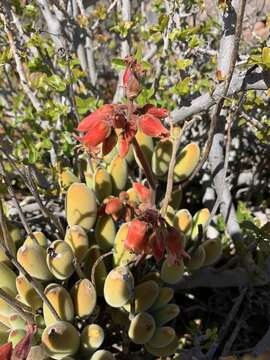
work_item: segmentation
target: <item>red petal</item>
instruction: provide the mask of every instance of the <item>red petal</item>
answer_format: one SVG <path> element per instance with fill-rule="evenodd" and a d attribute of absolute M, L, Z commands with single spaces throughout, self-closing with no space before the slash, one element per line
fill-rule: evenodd
<path fill-rule="evenodd" d="M 189 258 L 190 258 L 189 254 L 185 251 L 183 246 L 185 235 L 174 227 L 170 227 L 168 230 L 166 237 L 166 245 L 168 253 L 168 260 L 170 264 L 177 264 L 179 261 L 183 256 Z"/>
<path fill-rule="evenodd" d="M 104 156 L 111 152 L 112 150 L 115 146 L 117 142 L 117 137 L 114 131 L 112 131 L 109 137 L 104 140 L 102 147 L 102 152 L 103 156 Z"/>
<path fill-rule="evenodd" d="M 117 197 L 109 199 L 105 207 L 105 213 L 108 215 L 114 214 L 118 212 L 121 208 L 122 207 L 122 203 L 119 198 L 115 198 Z"/>
<path fill-rule="evenodd" d="M 147 202 L 147 203 L 151 202 L 152 195 L 152 191 L 150 189 L 139 183 L 135 183 L 137 182 L 133 183 L 133 187 L 138 194 L 139 198 L 140 201 L 143 202 Z"/>
<path fill-rule="evenodd" d="M 156 117 L 160 119 L 164 118 L 168 116 L 168 112 L 167 109 L 163 108 L 158 108 L 151 104 L 148 104 L 144 106 L 142 110 L 144 112 L 142 113 L 147 113 Z"/>
<path fill-rule="evenodd" d="M 151 115 L 146 114 L 140 117 L 138 127 L 139 125 L 139 127 L 143 133 L 149 136 L 156 137 L 169 136 L 169 132 L 161 123 L 159 119 Z"/>
<path fill-rule="evenodd" d="M 12 343 L 10 342 L 8 343 L 6 343 L 1 346 L 0 347 L 0 360 L 9 360 L 11 359 L 12 349 Z"/>
<path fill-rule="evenodd" d="M 88 146 L 96 146 L 105 140 L 110 134 L 111 128 L 106 122 L 102 121 L 96 124 L 90 131 L 88 131 L 86 135 L 78 139 L 85 145 Z"/>
<path fill-rule="evenodd" d="M 145 222 L 138 219 L 133 219 L 130 225 L 128 232 L 127 237 L 124 243 L 127 248 L 132 250 L 137 253 L 143 252 L 147 247 L 148 243 L 146 233 L 147 235 L 148 228 L 148 224 Z"/>
<path fill-rule="evenodd" d="M 130 144 L 128 140 L 129 139 L 127 139 L 123 137 L 122 136 L 119 140 L 119 156 L 122 158 L 124 158 L 127 154 L 129 150 L 129 146 Z"/>
<path fill-rule="evenodd" d="M 37 326 L 35 325 L 28 325 L 27 333 L 26 334 L 23 338 L 15 347 L 13 351 L 11 360 L 25 360 L 31 348 L 32 342 L 33 337 L 37 330 Z"/>
<path fill-rule="evenodd" d="M 78 126 L 77 130 L 83 132 L 89 131 L 93 126 L 95 126 L 98 121 L 104 121 L 108 120 L 110 114 L 111 116 L 112 114 L 114 109 L 114 105 L 110 104 L 106 104 L 89 115 L 80 122 Z"/>
<path fill-rule="evenodd" d="M 124 74 L 123 75 L 123 86 L 126 87 L 127 87 L 128 81 L 132 72 L 131 68 L 130 67 L 129 65 L 125 70 Z"/>
<path fill-rule="evenodd" d="M 164 254 L 165 248 L 164 244 L 164 240 L 162 236 L 159 232 L 160 231 L 155 231 L 157 232 L 153 233 L 149 241 L 150 241 L 150 245 L 152 250 L 152 252 L 157 262 L 159 262 L 162 258 Z"/>

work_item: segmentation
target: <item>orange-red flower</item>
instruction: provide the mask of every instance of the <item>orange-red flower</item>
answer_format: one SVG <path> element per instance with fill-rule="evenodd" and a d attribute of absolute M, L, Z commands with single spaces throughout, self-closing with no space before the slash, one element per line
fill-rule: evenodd
<path fill-rule="evenodd" d="M 136 191 L 140 201 L 144 203 L 151 203 L 152 193 L 151 189 L 150 189 L 143 185 L 139 183 L 135 182 L 134 184 L 133 182 L 133 187 L 135 191 Z"/>
<path fill-rule="evenodd" d="M 140 253 L 145 252 L 146 249 L 148 245 L 147 236 L 147 232 L 149 228 L 148 224 L 144 221 L 142 221 L 136 218 L 137 219 L 132 220 L 129 227 L 127 236 L 124 243 L 126 247 L 130 249 L 136 253 Z"/>
<path fill-rule="evenodd" d="M 165 251 L 167 252 L 169 263 L 177 265 L 182 257 L 189 257 L 188 253 L 185 252 L 184 245 L 185 237 L 183 233 L 168 224 L 164 218 L 162 218 L 158 210 L 149 207 L 144 210 L 137 218 L 132 220 L 128 232 L 124 245 L 129 249 L 138 254 L 150 254 L 155 257 L 156 261 L 160 261 L 164 255 Z"/>
<path fill-rule="evenodd" d="M 167 116 L 167 110 L 162 108 L 158 108 L 150 104 L 148 104 L 141 108 L 134 106 L 134 110 L 131 116 L 128 116 L 128 109 L 127 105 L 111 104 L 106 104 L 82 120 L 78 126 L 77 130 L 85 133 L 85 135 L 77 138 L 88 150 L 92 152 L 94 148 L 101 144 L 102 144 L 102 152 L 104 156 L 111 151 L 116 144 L 117 140 L 115 129 L 120 129 L 122 130 L 119 135 L 119 154 L 121 157 L 125 157 L 129 149 L 130 144 L 135 136 L 138 129 L 147 135 L 155 137 L 165 137 L 169 136 L 169 132 L 162 124 L 160 120 Z"/>
<path fill-rule="evenodd" d="M 167 249 L 168 255 L 168 260 L 170 264 L 175 265 L 173 264 L 178 264 L 182 257 L 186 257 L 190 258 L 189 254 L 184 250 L 185 235 L 177 229 L 173 227 L 170 226 L 167 231 L 166 237 L 166 241 L 165 241 Z"/>

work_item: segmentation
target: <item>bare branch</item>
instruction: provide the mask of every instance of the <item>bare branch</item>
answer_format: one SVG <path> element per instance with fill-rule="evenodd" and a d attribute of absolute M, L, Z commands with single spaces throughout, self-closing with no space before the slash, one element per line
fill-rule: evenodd
<path fill-rule="evenodd" d="M 267 90 L 270 85 L 270 80 L 269 73 L 258 68 L 252 72 L 248 70 L 243 73 L 235 73 L 232 78 L 227 94 L 228 97 L 240 92 L 248 90 Z M 204 94 L 191 101 L 190 106 L 184 106 L 179 109 L 174 110 L 172 113 L 173 123 L 181 123 L 192 116 L 201 112 L 209 110 L 221 97 L 223 92 L 224 84 L 222 83 L 216 87 L 214 93 L 210 93 Z"/>
<path fill-rule="evenodd" d="M 183 185 L 184 186 L 193 179 L 196 175 L 201 169 L 208 158 L 211 148 L 214 136 L 220 113 L 222 109 L 225 97 L 227 96 L 230 85 L 233 75 L 238 54 L 239 46 L 242 30 L 242 25 L 244 14 L 246 0 L 236 0 L 234 6 L 229 7 L 227 15 L 229 19 L 227 21 L 226 25 L 231 28 L 225 30 L 223 36 L 226 36 L 228 30 L 233 31 L 234 35 L 231 39 L 233 42 L 231 53 L 227 53 L 229 60 L 228 73 L 227 71 L 222 92 L 214 107 L 209 131 L 208 136 L 208 140 L 205 146 L 204 152 L 202 157 L 200 161 L 194 171 L 190 177 Z M 220 47 L 220 52 L 226 51 L 221 47 L 225 44 L 221 42 Z"/>
<path fill-rule="evenodd" d="M 16 68 L 19 75 L 20 81 L 24 92 L 29 99 L 36 110 L 36 111 L 40 111 L 41 110 L 41 106 L 40 102 L 28 84 L 28 83 L 22 63 L 16 47 L 14 39 L 13 34 L 9 26 L 10 20 L 3 14 L 1 14 L 1 17 L 4 23 L 4 29 L 7 35 L 10 47 L 16 64 Z M 8 8 L 7 11 L 8 13 Z"/>

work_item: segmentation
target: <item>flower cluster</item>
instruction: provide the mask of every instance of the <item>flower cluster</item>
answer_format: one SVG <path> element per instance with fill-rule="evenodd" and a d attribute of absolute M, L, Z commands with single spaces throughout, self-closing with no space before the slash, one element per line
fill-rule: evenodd
<path fill-rule="evenodd" d="M 119 154 L 121 157 L 125 157 L 128 151 L 129 147 L 139 128 L 144 134 L 154 137 L 165 137 L 169 136 L 169 132 L 162 124 L 160 120 L 165 118 L 167 115 L 167 110 L 162 108 L 158 108 L 150 104 L 148 104 L 142 107 L 133 106 L 134 110 L 131 115 L 129 112 L 128 105 L 114 104 L 106 104 L 94 112 L 89 115 L 81 121 L 77 129 L 77 130 L 86 134 L 82 137 L 78 137 L 78 139 L 88 150 L 92 151 L 100 144 L 102 144 L 102 152 L 104 156 L 113 149 L 117 142 L 119 136 Z M 120 132 L 116 130 L 120 128 Z"/>
<path fill-rule="evenodd" d="M 165 137 L 169 136 L 169 131 L 162 125 L 161 120 L 168 116 L 167 110 L 163 108 L 158 108 L 153 105 L 149 104 L 142 107 L 133 104 L 132 100 L 137 97 L 140 91 L 140 80 L 142 75 L 142 71 L 141 67 L 134 58 L 128 56 L 125 60 L 127 66 L 124 73 L 123 80 L 123 85 L 126 91 L 126 95 L 129 100 L 129 104 L 106 104 L 83 119 L 78 126 L 77 130 L 86 134 L 77 138 L 90 152 L 95 151 L 96 147 L 102 144 L 102 152 L 104 156 L 113 149 L 119 137 L 119 156 L 125 157 L 129 149 L 131 143 L 139 129 L 145 134 L 154 137 Z"/>
<path fill-rule="evenodd" d="M 100 210 L 102 212 L 112 216 L 117 221 L 122 219 L 130 223 L 128 233 L 125 242 L 125 247 L 137 254 L 153 255 L 157 262 L 161 260 L 166 252 L 168 255 L 168 260 L 170 264 L 178 264 L 180 260 L 183 256 L 190 257 L 185 251 L 183 245 L 185 241 L 185 235 L 181 232 L 170 225 L 166 221 L 160 214 L 158 210 L 152 205 L 152 191 L 147 187 L 139 183 L 134 183 L 133 187 L 139 199 L 139 204 L 129 201 L 127 192 L 121 192 L 118 197 L 111 197 L 105 200 Z"/>

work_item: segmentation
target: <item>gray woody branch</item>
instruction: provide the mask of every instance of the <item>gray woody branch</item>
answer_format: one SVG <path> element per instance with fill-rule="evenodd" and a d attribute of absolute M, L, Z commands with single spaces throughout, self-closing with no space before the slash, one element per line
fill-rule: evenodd
<path fill-rule="evenodd" d="M 229 97 L 237 93 L 248 90 L 267 90 L 270 85 L 270 74 L 260 69 L 256 69 L 255 71 L 251 72 L 248 70 L 242 73 L 239 72 L 234 74 L 228 91 L 227 96 Z M 204 94 L 198 97 L 191 101 L 190 105 L 182 107 L 173 111 L 171 115 L 173 119 L 174 123 L 182 123 L 188 118 L 203 111 L 206 111 L 216 104 L 222 94 L 224 85 L 220 83 L 216 88 L 213 94 L 210 93 Z"/>

